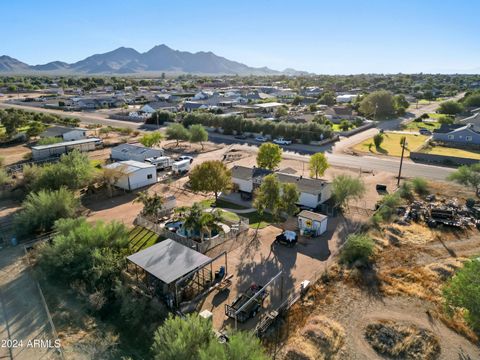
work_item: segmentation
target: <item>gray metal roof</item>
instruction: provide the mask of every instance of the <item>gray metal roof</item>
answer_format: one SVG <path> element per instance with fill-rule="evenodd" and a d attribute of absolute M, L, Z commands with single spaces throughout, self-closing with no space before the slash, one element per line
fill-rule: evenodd
<path fill-rule="evenodd" d="M 320 222 L 328 218 L 327 216 L 322 214 L 316 213 L 306 210 L 302 210 L 298 215 L 298 217 L 301 217 Z"/>
<path fill-rule="evenodd" d="M 154 154 L 159 154 L 163 153 L 163 149 L 156 149 L 148 147 L 146 147 L 142 145 L 137 145 L 124 143 L 112 148 L 112 150 L 119 151 L 124 152 L 122 153 L 139 154 L 151 153 Z M 153 154 L 152 157 L 154 156 Z"/>
<path fill-rule="evenodd" d="M 80 131 L 86 131 L 86 129 L 74 127 L 57 126 L 53 126 L 48 128 L 47 129 L 39 135 L 42 137 L 52 137 L 61 136 L 65 134 L 66 133 L 77 130 Z"/>
<path fill-rule="evenodd" d="M 57 143 L 46 145 L 40 145 L 32 146 L 31 149 L 38 150 L 53 148 L 55 148 L 69 146 L 82 144 L 96 142 L 100 142 L 101 144 L 102 140 L 99 138 L 85 138 L 87 139 L 82 139 L 78 140 L 68 141 Z"/>
<path fill-rule="evenodd" d="M 127 257 L 128 260 L 140 267 L 166 284 L 171 284 L 185 275 L 196 269 L 201 267 L 211 261 L 211 258 L 204 255 L 171 239 L 168 239 Z"/>

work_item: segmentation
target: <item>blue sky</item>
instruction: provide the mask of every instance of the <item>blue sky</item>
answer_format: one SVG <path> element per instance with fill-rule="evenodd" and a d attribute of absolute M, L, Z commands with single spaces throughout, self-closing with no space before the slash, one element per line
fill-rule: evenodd
<path fill-rule="evenodd" d="M 280 70 L 288 67 L 326 74 L 421 72 L 480 72 L 480 30 L 479 26 L 480 0 L 404 0 L 400 1 L 358 0 L 325 1 L 295 0 L 288 1 L 246 0 L 239 1 L 217 0 L 190 1 L 174 0 L 165 1 L 141 0 L 82 0 L 57 1 L 16 0 L 2 2 L 0 6 L 2 17 L 0 24 L 0 55 L 6 54 L 32 65 L 57 60 L 75 62 L 92 54 L 109 51 L 121 46 L 132 47 L 142 52 L 162 43 L 176 49 L 190 51 L 212 51 L 218 55 L 253 66 L 266 66 Z"/>

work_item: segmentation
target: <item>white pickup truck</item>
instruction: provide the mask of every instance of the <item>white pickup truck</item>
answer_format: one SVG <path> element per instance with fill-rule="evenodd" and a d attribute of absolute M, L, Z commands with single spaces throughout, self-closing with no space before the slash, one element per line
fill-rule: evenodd
<path fill-rule="evenodd" d="M 283 137 L 279 137 L 281 138 L 277 138 L 273 140 L 274 143 L 280 145 L 289 145 L 293 142 L 292 141 L 284 139 Z"/>

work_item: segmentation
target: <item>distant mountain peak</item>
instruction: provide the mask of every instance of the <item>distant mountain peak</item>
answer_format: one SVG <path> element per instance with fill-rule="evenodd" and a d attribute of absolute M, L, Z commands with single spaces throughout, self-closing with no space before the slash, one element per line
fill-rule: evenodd
<path fill-rule="evenodd" d="M 210 51 L 202 51 L 194 53 L 175 50 L 164 44 L 160 44 L 141 54 L 133 48 L 121 47 L 105 53 L 95 54 L 77 62 L 69 64 L 61 61 L 54 61 L 44 64 L 32 66 L 6 55 L 0 56 L 0 73 L 34 73 L 66 75 L 97 74 L 154 74 L 163 72 L 201 74 L 208 75 L 279 75 L 283 73 L 266 67 L 256 68 L 219 56 Z"/>

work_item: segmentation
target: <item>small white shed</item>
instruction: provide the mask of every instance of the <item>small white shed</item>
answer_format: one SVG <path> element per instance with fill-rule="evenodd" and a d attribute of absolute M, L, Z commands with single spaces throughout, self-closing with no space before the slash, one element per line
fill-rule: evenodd
<path fill-rule="evenodd" d="M 319 236 L 327 231 L 327 223 L 328 217 L 325 215 L 306 210 L 302 210 L 298 215 L 298 225 L 301 235 L 308 235 Z"/>
<path fill-rule="evenodd" d="M 131 160 L 113 163 L 106 165 L 106 168 L 113 169 L 118 169 L 122 174 L 116 182 L 114 186 L 127 190 L 133 190 L 156 183 L 157 181 L 157 173 L 155 165 Z"/>

